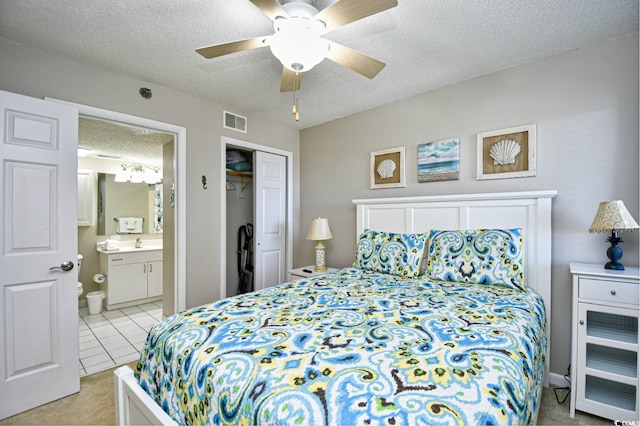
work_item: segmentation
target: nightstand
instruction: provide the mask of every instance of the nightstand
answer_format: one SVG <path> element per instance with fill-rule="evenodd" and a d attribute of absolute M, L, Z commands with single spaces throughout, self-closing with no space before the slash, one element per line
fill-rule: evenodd
<path fill-rule="evenodd" d="M 326 271 L 315 271 L 315 265 L 309 265 L 311 266 L 300 267 L 302 268 L 293 269 L 288 271 L 291 280 L 303 278 L 307 278 L 331 272 L 337 271 L 337 268 L 332 268 L 328 267 Z"/>
<path fill-rule="evenodd" d="M 639 322 L 640 272 L 638 268 L 628 267 L 623 271 L 606 270 L 602 265 L 571 263 L 570 270 L 573 277 L 572 312 L 572 322 L 571 399 L 570 416 L 574 418 L 576 409 L 613 420 L 626 421 L 637 421 L 640 417 L 640 389 L 638 359 L 640 353 L 639 338 Z"/>

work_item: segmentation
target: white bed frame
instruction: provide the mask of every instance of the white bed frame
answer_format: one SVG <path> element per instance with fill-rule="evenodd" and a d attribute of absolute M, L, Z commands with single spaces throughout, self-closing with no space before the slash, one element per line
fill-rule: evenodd
<path fill-rule="evenodd" d="M 405 233 L 417 233 L 435 229 L 518 228 L 522 228 L 525 242 L 525 274 L 526 284 L 540 293 L 545 302 L 548 322 L 547 333 L 548 343 L 551 317 L 551 201 L 557 191 L 538 191 L 413 197 L 352 200 L 357 209 L 356 239 L 365 228 L 383 231 Z M 146 393 L 138 384 L 130 367 L 124 365 L 114 372 L 115 392 L 116 424 L 176 424 Z M 544 386 L 549 386 L 549 352 L 547 351 Z"/>

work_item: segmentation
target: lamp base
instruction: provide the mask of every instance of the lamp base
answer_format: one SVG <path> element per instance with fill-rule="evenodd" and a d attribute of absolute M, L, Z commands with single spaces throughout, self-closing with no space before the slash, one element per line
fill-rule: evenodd
<path fill-rule="evenodd" d="M 616 270 L 625 270 L 624 266 L 619 262 L 607 262 L 604 267 L 605 269 Z"/>
<path fill-rule="evenodd" d="M 623 254 L 622 248 L 618 247 L 618 243 L 624 241 L 618 235 L 618 230 L 612 230 L 612 235 L 606 240 L 611 243 L 611 247 L 608 248 L 606 252 L 607 256 L 610 260 L 604 267 L 605 269 L 616 270 L 624 270 L 624 267 L 618 260 L 622 258 Z"/>
<path fill-rule="evenodd" d="M 315 256 L 316 260 L 315 271 L 318 272 L 323 272 L 327 270 L 325 259 L 325 246 L 322 241 L 318 241 L 315 247 Z"/>

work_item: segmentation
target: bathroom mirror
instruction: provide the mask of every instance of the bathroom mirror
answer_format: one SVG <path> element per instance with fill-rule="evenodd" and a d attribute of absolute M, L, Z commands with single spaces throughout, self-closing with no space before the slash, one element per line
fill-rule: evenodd
<path fill-rule="evenodd" d="M 97 235 L 118 235 L 118 218 L 142 218 L 142 234 L 155 234 L 162 233 L 162 213 L 163 209 L 162 198 L 162 184 L 149 185 L 145 183 L 115 182 L 115 174 L 98 173 L 98 185 L 97 210 L 98 216 Z"/>

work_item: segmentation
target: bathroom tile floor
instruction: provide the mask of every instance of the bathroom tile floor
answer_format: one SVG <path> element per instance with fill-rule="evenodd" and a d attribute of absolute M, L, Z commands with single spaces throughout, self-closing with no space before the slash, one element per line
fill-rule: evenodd
<path fill-rule="evenodd" d="M 100 314 L 91 315 L 87 307 L 79 308 L 79 336 L 80 376 L 88 375 L 133 361 L 137 360 L 149 330 L 153 325 L 162 319 L 162 301 L 150 303 L 108 311 L 103 309 Z"/>

